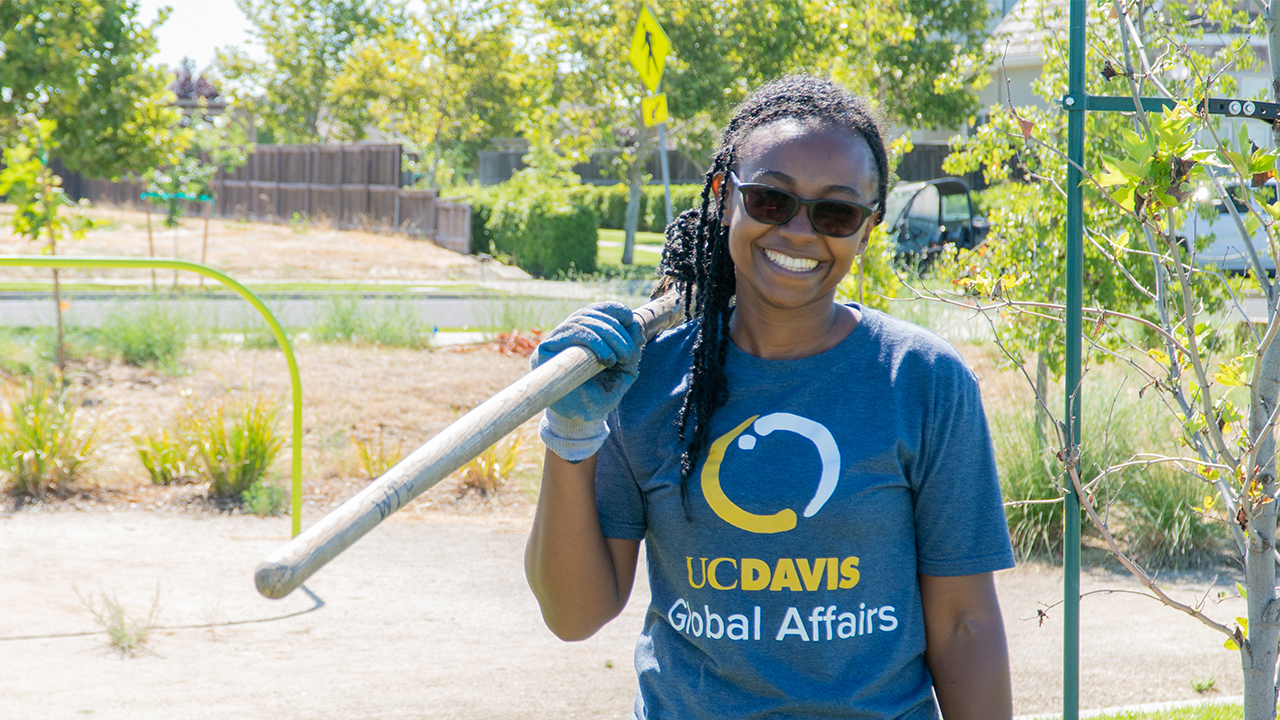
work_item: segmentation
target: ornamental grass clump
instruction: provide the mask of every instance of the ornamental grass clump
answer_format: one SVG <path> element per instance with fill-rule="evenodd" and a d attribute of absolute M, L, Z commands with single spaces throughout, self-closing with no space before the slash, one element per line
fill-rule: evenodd
<path fill-rule="evenodd" d="M 103 438 L 103 424 L 82 420 L 77 415 L 78 404 L 66 386 L 34 376 L 19 388 L 8 393 L 6 407 L 0 417 L 0 479 L 13 485 L 19 492 L 41 497 L 49 492 L 62 490 L 83 477 L 92 467 Z"/>
<path fill-rule="evenodd" d="M 520 432 L 516 431 L 483 451 L 460 470 L 459 491 L 464 493 L 472 489 L 484 497 L 497 494 L 507 482 L 514 477 L 528 441 Z"/>
<path fill-rule="evenodd" d="M 367 439 L 360 438 L 355 441 L 361 465 L 368 478 L 373 479 L 377 478 L 384 474 L 401 460 L 403 455 L 403 450 L 400 444 L 391 445 L 384 441 L 383 432 L 384 427 L 380 424 L 375 437 Z"/>
<path fill-rule="evenodd" d="M 213 401 L 203 406 L 189 408 L 183 425 L 193 447 L 200 475 L 208 481 L 208 495 L 220 497 L 237 497 L 264 479 L 284 444 L 284 436 L 279 429 L 281 412 L 279 405 L 263 398 L 252 399 Z"/>
<path fill-rule="evenodd" d="M 136 435 L 132 438 L 137 455 L 153 484 L 168 485 L 178 481 L 194 479 L 195 471 L 194 462 L 195 448 L 181 430 L 161 427 L 155 435 Z"/>

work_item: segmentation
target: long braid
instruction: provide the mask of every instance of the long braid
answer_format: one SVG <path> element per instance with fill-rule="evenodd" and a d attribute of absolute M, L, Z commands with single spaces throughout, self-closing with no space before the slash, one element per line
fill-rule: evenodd
<path fill-rule="evenodd" d="M 725 368 L 730 340 L 729 330 L 736 289 L 736 276 L 728 245 L 729 228 L 721 223 L 720 213 L 727 205 L 729 172 L 736 170 L 738 149 L 753 130 L 784 118 L 816 122 L 847 128 L 862 136 L 871 148 L 879 173 L 876 199 L 882 206 L 887 193 L 888 164 L 879 120 L 865 101 L 826 80 L 804 75 L 793 75 L 765 84 L 738 107 L 725 130 L 704 181 L 700 207 L 685 211 L 666 228 L 666 241 L 659 273 L 662 277 L 654 297 L 675 288 L 683 294 L 687 319 L 700 319 L 693 346 L 691 367 L 684 399 L 677 419 L 680 441 L 685 444 L 680 461 L 682 498 L 688 518 L 688 479 L 693 476 L 710 435 L 712 414 L 728 401 L 729 389 Z M 717 189 L 713 180 L 720 178 Z"/>

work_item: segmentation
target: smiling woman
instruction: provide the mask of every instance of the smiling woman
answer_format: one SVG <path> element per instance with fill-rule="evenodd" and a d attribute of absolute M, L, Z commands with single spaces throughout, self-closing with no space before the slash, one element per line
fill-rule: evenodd
<path fill-rule="evenodd" d="M 623 610 L 633 583 L 640 541 L 646 544 L 652 601 L 635 655 L 640 681 L 633 717 L 809 717 L 854 718 L 1010 718 L 1008 654 L 991 572 L 1013 566 L 990 438 L 975 379 L 954 349 L 930 333 L 857 304 L 838 304 L 834 296 L 882 216 L 888 171 L 881 129 L 865 102 L 826 80 L 798 75 L 770 83 L 748 98 L 731 119 L 709 169 L 700 207 L 683 213 L 668 229 L 661 289 L 682 292 L 692 320 L 659 336 L 643 350 L 630 310 L 617 304 L 599 304 L 580 311 L 546 336 L 536 358 L 540 363 L 569 345 L 585 345 L 610 369 L 548 409 L 541 428 L 547 452 L 541 496 L 526 554 L 526 573 L 549 628 L 566 640 L 588 637 Z"/>

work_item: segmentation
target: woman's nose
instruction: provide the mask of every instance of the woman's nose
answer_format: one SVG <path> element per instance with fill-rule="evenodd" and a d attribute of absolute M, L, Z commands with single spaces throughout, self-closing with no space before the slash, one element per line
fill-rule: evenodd
<path fill-rule="evenodd" d="M 811 221 L 809 214 L 809 208 L 802 206 L 792 218 L 781 226 L 781 231 L 785 234 L 792 237 L 815 238 L 818 234 Z"/>

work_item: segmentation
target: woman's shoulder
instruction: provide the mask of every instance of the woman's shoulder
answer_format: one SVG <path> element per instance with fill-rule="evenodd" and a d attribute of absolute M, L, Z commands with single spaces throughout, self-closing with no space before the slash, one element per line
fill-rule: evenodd
<path fill-rule="evenodd" d="M 656 336 L 646 344 L 642 353 L 642 363 L 651 358 L 650 362 L 667 361 L 678 358 L 687 358 L 691 357 L 700 321 L 695 319 L 681 324 L 664 331 Z"/>
<path fill-rule="evenodd" d="M 878 310 L 860 307 L 863 323 L 876 344 L 882 360 L 896 367 L 909 366 L 915 368 L 926 368 L 936 371 L 951 371 L 966 375 L 972 375 L 968 365 L 957 349 L 949 342 L 930 330 Z"/>

